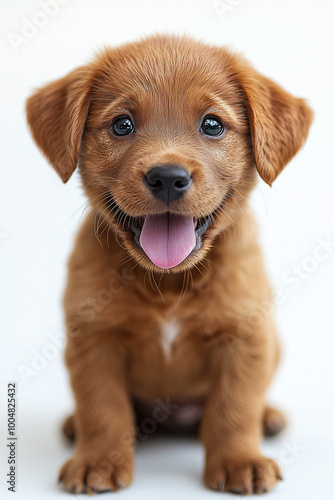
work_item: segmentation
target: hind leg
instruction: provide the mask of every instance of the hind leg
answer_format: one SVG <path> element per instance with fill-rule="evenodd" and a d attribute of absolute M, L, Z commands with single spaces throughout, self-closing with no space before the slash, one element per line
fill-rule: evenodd
<path fill-rule="evenodd" d="M 268 437 L 274 436 L 283 430 L 286 425 L 286 420 L 283 414 L 278 410 L 270 406 L 266 405 L 264 409 L 262 422 L 263 428 L 263 436 Z"/>
<path fill-rule="evenodd" d="M 71 441 L 74 441 L 75 437 L 75 416 L 73 415 L 69 415 L 64 421 L 62 427 L 62 431 L 65 436 Z"/>

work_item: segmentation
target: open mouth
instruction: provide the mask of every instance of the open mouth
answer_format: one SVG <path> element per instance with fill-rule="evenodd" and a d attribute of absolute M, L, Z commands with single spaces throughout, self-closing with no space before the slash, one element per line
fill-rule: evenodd
<path fill-rule="evenodd" d="M 111 196 L 108 192 L 108 205 L 113 207 L 114 217 L 120 225 L 132 232 L 135 243 L 157 267 L 164 269 L 169 269 L 178 266 L 193 253 L 201 248 L 203 241 L 203 236 L 210 224 L 213 218 L 212 214 L 199 218 L 168 212 L 161 214 L 149 215 L 137 217 L 132 217 L 125 213 L 114 201 L 110 202 Z"/>
<path fill-rule="evenodd" d="M 209 216 L 198 219 L 191 217 L 167 212 L 167 213 L 155 215 L 150 215 L 140 218 L 133 218 L 129 226 L 133 233 L 136 244 L 141 248 L 152 262 L 159 268 L 168 269 L 175 267 L 180 264 L 193 252 L 200 249 L 202 245 L 202 236 L 209 225 L 211 220 L 211 216 Z"/>

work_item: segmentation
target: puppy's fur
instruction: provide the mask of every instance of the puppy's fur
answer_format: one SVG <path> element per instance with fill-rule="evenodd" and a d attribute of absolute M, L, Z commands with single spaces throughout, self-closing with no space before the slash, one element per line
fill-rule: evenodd
<path fill-rule="evenodd" d="M 75 415 L 64 424 L 67 434 L 76 435 L 76 453 L 60 470 L 60 481 L 72 492 L 115 490 L 130 485 L 133 474 L 133 452 L 136 430 L 134 407 L 148 410 L 151 424 L 174 421 L 184 424 L 180 410 L 191 405 L 204 408 L 195 419 L 200 420 L 200 436 L 206 450 L 205 483 L 213 490 L 262 493 L 271 489 L 280 477 L 279 466 L 259 452 L 260 433 L 274 434 L 284 426 L 284 418 L 279 412 L 266 406 L 264 396 L 279 359 L 279 349 L 271 314 L 271 298 L 247 198 L 259 175 L 270 185 L 302 145 L 307 135 L 313 115 L 305 101 L 294 97 L 250 67 L 244 59 L 225 49 L 205 45 L 187 38 L 156 36 L 113 49 L 106 49 L 93 62 L 38 90 L 27 102 L 27 117 L 34 140 L 65 183 L 78 165 L 91 210 L 79 233 L 69 264 L 69 276 L 64 302 L 68 335 L 66 358 L 76 402 Z M 189 256 L 175 267 L 162 270 L 150 260 L 141 247 L 138 237 L 146 217 L 166 213 L 193 218 L 199 226 L 205 221 L 206 229 Z M 155 165 L 180 166 L 191 175 L 192 185 L 185 195 L 169 204 L 153 196 L 144 181 L 146 173 Z M 224 132 L 219 138 L 204 135 L 200 124 L 207 115 L 218 117 L 224 126 Z M 113 119 L 128 114 L 136 130 L 131 135 L 117 136 L 112 132 Z"/>

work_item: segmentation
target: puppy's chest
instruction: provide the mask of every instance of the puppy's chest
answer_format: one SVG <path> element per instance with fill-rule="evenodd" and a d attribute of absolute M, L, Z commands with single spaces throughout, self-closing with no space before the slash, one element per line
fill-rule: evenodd
<path fill-rule="evenodd" d="M 198 344 L 201 340 L 200 330 L 197 329 L 193 321 L 176 314 L 163 315 L 143 324 L 138 321 L 135 334 L 135 338 L 131 348 L 132 352 L 135 357 L 139 356 L 143 362 L 149 356 L 152 365 L 152 358 L 159 360 L 161 364 L 170 366 L 177 362 L 184 351 L 188 351 L 188 355 L 194 356 L 194 351 L 198 351 Z"/>
<path fill-rule="evenodd" d="M 204 352 L 203 348 L 206 344 L 206 340 L 205 329 L 200 318 L 182 314 L 175 314 L 174 312 L 167 315 L 162 315 L 142 325 L 138 321 L 135 335 L 136 340 L 133 344 L 134 355 L 136 356 L 140 353 L 142 359 L 148 356 L 160 359 L 161 363 L 171 366 L 186 358 L 190 359 L 196 356 L 200 358 L 204 356 Z"/>
<path fill-rule="evenodd" d="M 166 358 L 170 358 L 172 354 L 172 350 L 175 348 L 175 344 L 181 340 L 182 336 L 182 327 L 181 322 L 176 316 L 172 316 L 166 320 L 162 321 L 158 327 L 157 343 L 158 343 L 163 353 Z"/>
<path fill-rule="evenodd" d="M 172 314 L 167 317 L 160 318 L 144 341 L 146 345 L 147 352 L 154 353 L 155 358 L 160 361 L 161 365 L 169 369 L 177 369 L 178 365 L 189 365 L 197 359 L 203 358 L 204 353 L 201 348 L 203 345 L 203 337 L 201 334 L 201 328 L 198 329 L 194 321 L 175 314 Z"/>
<path fill-rule="evenodd" d="M 149 398 L 156 394 L 165 394 L 176 397 L 183 394 L 194 395 L 205 392 L 204 387 L 207 383 L 207 359 L 201 338 L 198 332 L 190 322 L 175 315 L 171 315 L 167 317 L 161 318 L 145 330 L 137 331 L 137 341 L 132 344 L 130 355 L 129 372 L 130 387 L 134 394 L 140 397 Z"/>

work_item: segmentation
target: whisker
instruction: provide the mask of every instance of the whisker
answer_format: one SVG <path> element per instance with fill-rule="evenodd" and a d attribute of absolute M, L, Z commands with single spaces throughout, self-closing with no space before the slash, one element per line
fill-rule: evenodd
<path fill-rule="evenodd" d="M 102 176 L 98 175 L 100 176 L 95 177 L 92 179 L 90 181 L 86 186 L 83 186 L 87 189 L 90 185 L 91 183 L 95 182 L 99 182 L 101 187 L 105 189 L 106 189 L 100 182 L 100 181 L 105 180 L 111 180 L 120 182 L 120 179 L 114 178 L 116 177 L 108 176 Z"/>
<path fill-rule="evenodd" d="M 159 283 L 159 287 L 161 287 L 161 283 L 164 275 L 162 272 L 160 275 L 159 281 L 158 285 Z"/>
<path fill-rule="evenodd" d="M 200 274 L 204 277 L 204 275 L 200 270 L 196 264 L 194 264 L 194 266 Z"/>
<path fill-rule="evenodd" d="M 99 235 L 99 233 L 100 227 L 103 225 L 107 218 L 109 212 L 114 204 L 114 202 L 112 199 L 111 195 L 109 195 L 98 203 L 95 207 L 96 209 L 96 213 L 94 219 L 94 226 L 95 234 L 97 238 L 101 245 L 102 247 L 102 244 L 100 238 L 107 226 L 106 224 L 103 230 Z M 102 213 L 98 207 L 102 202 L 102 206 L 103 210 Z M 97 220 L 97 216 L 99 216 L 98 222 Z"/>
<path fill-rule="evenodd" d="M 203 260 L 209 263 L 209 265 L 213 265 L 211 260 L 207 257 L 205 257 L 198 263 L 200 264 L 204 267 L 206 271 L 209 271 L 209 269 L 204 265 Z"/>
<path fill-rule="evenodd" d="M 192 269 L 189 269 L 189 274 L 191 281 L 191 289 L 193 289 L 194 285 L 194 281 L 192 273 Z"/>
<path fill-rule="evenodd" d="M 83 208 L 83 211 L 79 218 L 79 220 L 78 224 L 80 223 L 82 216 L 85 211 L 89 206 L 93 206 L 94 201 L 97 200 L 97 199 L 105 196 L 105 194 L 100 194 L 97 196 L 92 200 L 87 200 L 82 204 L 70 215 L 70 219 L 80 210 Z"/>
<path fill-rule="evenodd" d="M 185 292 L 186 278 L 187 275 L 186 270 L 183 274 L 183 279 L 182 284 L 181 291 L 178 298 L 175 308 L 178 308 L 179 304 L 181 301 L 183 297 Z"/>
<path fill-rule="evenodd" d="M 120 261 L 119 266 L 122 267 L 124 266 L 129 262 L 134 259 L 131 255 L 126 254 L 124 258 Z"/>
<path fill-rule="evenodd" d="M 95 88 L 113 97 L 117 98 L 118 96 L 107 91 L 93 84 L 92 83 L 91 87 Z"/>
<path fill-rule="evenodd" d="M 146 269 L 144 277 L 144 286 L 147 291 L 146 278 L 147 280 L 148 270 L 147 269 Z"/>
<path fill-rule="evenodd" d="M 209 273 L 209 270 L 207 266 L 205 266 L 205 263 L 204 265 L 203 260 L 208 260 L 204 258 L 199 262 L 198 261 L 198 265 L 201 265 L 207 273 L 208 271 Z M 202 274 L 203 278 L 205 276 L 203 272 Z M 210 262 L 209 260 L 208 262 Z M 199 269 L 198 270 L 199 272 Z"/>
<path fill-rule="evenodd" d="M 138 262 L 131 268 L 131 272 L 144 260 L 144 256 L 142 256 Z M 144 279 L 144 286 L 145 284 L 145 277 Z M 146 278 L 146 273 L 145 276 Z"/>
<path fill-rule="evenodd" d="M 163 302 L 165 301 L 162 293 L 157 283 L 156 282 L 154 275 L 154 273 L 152 270 L 152 278 L 155 286 Z"/>

